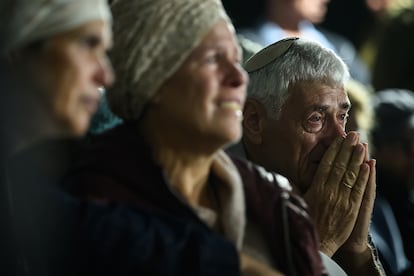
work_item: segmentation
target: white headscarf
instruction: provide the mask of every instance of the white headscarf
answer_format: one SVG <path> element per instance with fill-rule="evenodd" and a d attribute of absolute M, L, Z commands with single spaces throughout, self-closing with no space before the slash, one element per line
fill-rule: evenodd
<path fill-rule="evenodd" d="M 88 22 L 100 19 L 106 21 L 111 20 L 111 14 L 106 0 L 12 0 L 8 1 L 2 0 L 3 4 L 0 5 L 0 13 L 3 17 L 0 29 L 0 34 L 3 36 L 0 43 L 0 52 L 2 56 L 6 55 L 13 51 L 18 50 L 37 40 L 46 38 L 50 36 L 74 29 Z"/>

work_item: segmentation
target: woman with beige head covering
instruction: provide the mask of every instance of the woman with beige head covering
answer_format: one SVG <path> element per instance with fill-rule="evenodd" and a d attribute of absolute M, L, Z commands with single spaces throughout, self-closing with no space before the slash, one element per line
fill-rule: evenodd
<path fill-rule="evenodd" d="M 308 220 L 306 208 L 301 200 L 290 195 L 285 180 L 279 175 L 273 174 L 240 160 L 232 160 L 222 149 L 229 144 L 237 142 L 241 135 L 241 116 L 246 94 L 247 75 L 240 65 L 241 51 L 237 43 L 233 27 L 219 0 L 143 0 L 139 1 L 117 0 L 112 5 L 114 20 L 114 47 L 111 52 L 111 57 L 117 77 L 117 83 L 107 91 L 108 102 L 114 113 L 123 119 L 124 123 L 92 139 L 87 145 L 68 181 L 68 188 L 77 195 L 106 202 L 126 202 L 132 205 L 151 209 L 158 213 L 179 218 L 189 224 L 196 224 L 221 234 L 235 245 L 242 254 L 242 261 L 255 259 L 285 273 L 297 273 L 301 275 L 321 275 L 323 271 L 313 226 Z M 282 211 L 285 207 L 290 225 L 284 225 Z M 296 230 L 287 232 L 285 226 Z M 286 195 L 287 204 L 282 198 L 282 194 Z"/>

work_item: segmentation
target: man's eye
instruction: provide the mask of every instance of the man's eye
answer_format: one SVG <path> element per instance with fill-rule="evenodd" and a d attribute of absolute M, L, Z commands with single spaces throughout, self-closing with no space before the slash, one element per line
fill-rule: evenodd
<path fill-rule="evenodd" d="M 345 113 L 346 114 L 341 114 L 340 116 L 340 120 L 345 121 L 346 121 L 349 116 L 349 114 Z"/>
<path fill-rule="evenodd" d="M 322 116 L 320 115 L 314 115 L 310 117 L 309 120 L 311 122 L 318 122 L 322 120 Z"/>
<path fill-rule="evenodd" d="M 304 123 L 303 126 L 306 131 L 310 133 L 316 133 L 320 131 L 323 127 L 324 123 L 324 115 L 320 113 L 315 113 L 310 116 L 307 119 Z"/>

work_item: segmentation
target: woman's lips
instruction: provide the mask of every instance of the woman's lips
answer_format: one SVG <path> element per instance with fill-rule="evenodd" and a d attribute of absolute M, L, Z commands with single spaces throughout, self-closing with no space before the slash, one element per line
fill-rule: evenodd
<path fill-rule="evenodd" d="M 227 101 L 223 101 L 219 103 L 220 108 L 232 111 L 234 111 L 237 117 L 240 118 L 242 117 L 242 110 L 243 106 L 242 105 L 239 101 L 233 100 L 229 100 Z"/>

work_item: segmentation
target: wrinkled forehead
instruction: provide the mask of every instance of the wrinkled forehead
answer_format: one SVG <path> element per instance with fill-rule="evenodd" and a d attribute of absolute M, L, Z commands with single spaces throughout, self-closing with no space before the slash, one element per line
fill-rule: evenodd
<path fill-rule="evenodd" d="M 295 102 L 304 106 L 328 106 L 337 107 L 341 109 L 350 109 L 351 103 L 349 99 L 345 88 L 341 85 L 334 85 L 328 82 L 314 81 L 305 81 L 303 82 L 298 82 L 294 84 L 289 87 L 290 94 L 290 98 Z"/>
<path fill-rule="evenodd" d="M 298 91 L 307 91 L 310 95 L 321 92 L 325 91 L 326 92 L 330 91 L 334 95 L 340 97 L 344 97 L 348 98 L 348 93 L 343 83 L 338 83 L 332 80 L 323 79 L 321 80 L 299 80 L 295 82 L 290 83 L 288 88 L 290 92 Z"/>
<path fill-rule="evenodd" d="M 305 87 L 319 89 L 317 88 L 327 87 L 342 90 L 347 94 L 345 87 L 345 83 L 336 81 L 337 80 L 325 78 L 318 79 L 314 78 L 309 78 L 311 79 L 299 79 L 295 81 L 290 82 L 289 87 Z"/>

